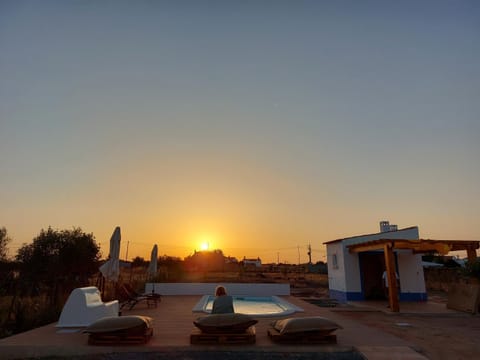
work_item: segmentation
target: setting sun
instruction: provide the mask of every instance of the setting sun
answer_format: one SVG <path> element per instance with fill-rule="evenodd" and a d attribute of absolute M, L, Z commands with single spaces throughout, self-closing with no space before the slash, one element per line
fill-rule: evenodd
<path fill-rule="evenodd" d="M 197 237 L 197 245 L 198 243 L 201 251 L 206 251 L 212 248 L 212 244 L 214 243 L 214 237 L 209 233 L 203 233 Z"/>

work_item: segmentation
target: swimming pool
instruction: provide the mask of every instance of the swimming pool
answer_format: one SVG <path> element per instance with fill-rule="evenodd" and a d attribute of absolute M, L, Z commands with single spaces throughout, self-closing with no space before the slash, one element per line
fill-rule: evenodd
<path fill-rule="evenodd" d="M 272 317 L 289 315 L 295 312 L 303 312 L 303 309 L 277 296 L 233 296 L 233 302 L 235 313 L 241 313 L 259 317 Z M 205 294 L 195 306 L 192 311 L 195 312 L 211 313 L 213 303 L 215 296 Z"/>

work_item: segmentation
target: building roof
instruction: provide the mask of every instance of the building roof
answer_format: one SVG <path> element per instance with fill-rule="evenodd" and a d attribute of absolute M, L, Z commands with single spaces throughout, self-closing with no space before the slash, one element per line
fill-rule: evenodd
<path fill-rule="evenodd" d="M 467 250 L 474 251 L 480 247 L 480 241 L 462 240 L 443 240 L 421 239 L 416 240 L 406 239 L 393 239 L 383 238 L 385 239 L 372 240 L 365 243 L 346 245 L 350 252 L 360 252 L 378 250 L 382 250 L 386 245 L 393 249 L 409 249 L 413 251 L 413 253 L 419 253 L 436 252 L 442 254 L 446 254 L 450 251 Z"/>
<path fill-rule="evenodd" d="M 402 231 L 415 229 L 419 227 L 416 226 L 411 226 L 413 227 L 402 228 L 404 229 L 399 229 L 394 231 L 382 232 L 368 234 L 360 235 L 333 240 L 322 243 L 325 244 L 330 244 L 343 241 L 346 240 L 358 238 L 362 237 L 371 236 L 382 234 L 385 234 L 385 238 L 388 238 L 388 234 L 393 233 L 397 233 Z"/>

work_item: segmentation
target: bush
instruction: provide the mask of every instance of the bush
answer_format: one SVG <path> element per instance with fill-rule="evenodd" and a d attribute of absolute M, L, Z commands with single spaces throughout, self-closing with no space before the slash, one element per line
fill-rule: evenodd
<path fill-rule="evenodd" d="M 465 273 L 466 276 L 471 277 L 478 279 L 480 279 L 480 261 L 478 258 L 476 261 L 472 262 L 467 262 L 464 273 Z"/>
<path fill-rule="evenodd" d="M 50 294 L 54 306 L 58 304 L 55 293 L 60 291 L 60 287 L 68 292 L 77 287 L 85 286 L 88 282 L 89 277 L 98 272 L 99 245 L 95 241 L 93 234 L 86 234 L 79 227 L 72 230 L 54 230 L 50 227 L 46 230 L 42 230 L 32 243 L 23 245 L 18 251 L 16 258 L 20 266 L 20 278 L 23 294 L 34 296 L 41 292 L 34 291 L 38 289 L 43 293 Z"/>
<path fill-rule="evenodd" d="M 14 300 L 11 314 L 9 319 L 7 319 L 9 308 L 10 310 L 11 297 L 3 297 L 1 322 L 6 325 L 0 330 L 0 338 L 29 330 L 34 328 L 52 323 L 57 321 L 61 312 L 60 308 L 50 305 L 46 297 L 44 296 L 38 296 L 34 297 L 19 297 Z"/>

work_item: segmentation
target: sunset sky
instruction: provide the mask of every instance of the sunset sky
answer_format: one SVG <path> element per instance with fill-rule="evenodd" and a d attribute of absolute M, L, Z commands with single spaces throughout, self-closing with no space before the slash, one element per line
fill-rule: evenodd
<path fill-rule="evenodd" d="M 232 257 L 260 257 L 263 262 L 307 262 L 307 244 L 312 244 L 312 261 L 325 260 L 325 241 L 379 231 L 378 222 L 386 219 L 402 228 L 419 225 L 421 238 L 480 240 L 480 2 L 474 1 L 25 1 L 0 1 L 0 226 L 5 226 L 11 238 L 10 253 L 14 255 L 22 243 L 30 243 L 42 228 L 69 229 L 76 226 L 93 233 L 107 257 L 109 239 L 116 225 L 122 228 L 121 258 L 136 256 L 148 257 L 155 242 L 161 254 L 185 257 L 206 243 Z"/>

